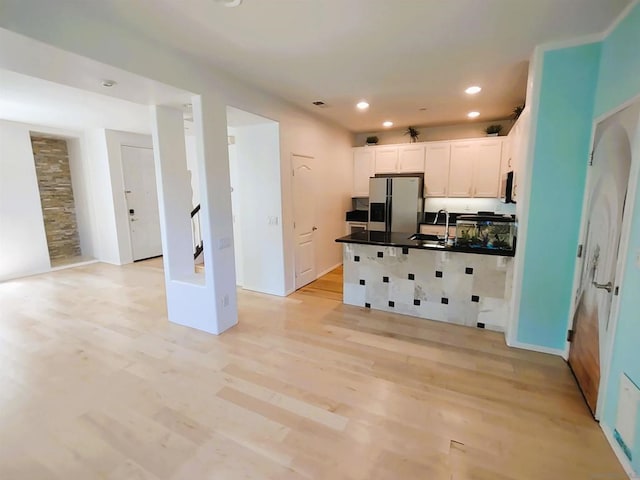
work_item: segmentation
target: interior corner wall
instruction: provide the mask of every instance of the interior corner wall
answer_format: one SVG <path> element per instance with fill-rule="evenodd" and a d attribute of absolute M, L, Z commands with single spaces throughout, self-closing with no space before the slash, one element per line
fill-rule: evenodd
<path fill-rule="evenodd" d="M 616 420 L 620 376 L 624 372 L 636 385 L 640 385 L 640 352 L 637 347 L 640 337 L 640 316 L 638 312 L 638 292 L 640 292 L 640 268 L 637 258 L 640 253 L 640 174 L 635 191 L 635 199 L 628 197 L 628 208 L 634 208 L 627 250 L 619 253 L 626 259 L 621 286 L 616 330 L 606 391 L 603 417 L 600 422 L 609 430 L 613 430 Z M 640 43 L 640 4 L 636 4 L 629 13 L 603 42 L 596 99 L 595 117 L 600 116 L 617 108 L 640 95 L 640 57 L 637 53 L 637 47 Z M 640 125 L 632 140 L 632 175 L 640 169 Z M 640 414 L 636 422 L 636 437 L 632 465 L 636 473 L 640 473 Z"/>
<path fill-rule="evenodd" d="M 0 121 L 0 281 L 18 277 L 40 273 L 50 270 L 50 262 L 38 185 L 29 129 L 25 125 L 12 122 Z"/>
<path fill-rule="evenodd" d="M 594 103 L 600 54 L 600 42 L 544 52 L 532 170 L 521 298 L 519 309 L 517 340 L 522 343 L 546 348 L 563 350 L 565 346 L 566 330 L 572 297 L 573 278 L 590 144 Z"/>
<path fill-rule="evenodd" d="M 67 145 L 75 207 L 76 219 L 82 256 L 88 258 L 95 258 L 97 241 L 95 231 L 95 220 L 92 210 L 93 206 L 91 182 L 88 172 L 90 168 L 90 161 L 83 150 L 83 139 L 79 138 L 67 138 Z"/>

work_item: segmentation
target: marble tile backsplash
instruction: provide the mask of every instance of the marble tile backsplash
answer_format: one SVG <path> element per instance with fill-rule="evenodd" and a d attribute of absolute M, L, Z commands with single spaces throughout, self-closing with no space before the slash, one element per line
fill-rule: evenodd
<path fill-rule="evenodd" d="M 417 249 L 405 249 L 394 247 L 354 244 L 344 244 L 343 251 L 344 275 L 344 303 L 354 305 L 464 325 L 504 331 L 508 315 L 513 273 L 513 259 L 508 257 Z"/>

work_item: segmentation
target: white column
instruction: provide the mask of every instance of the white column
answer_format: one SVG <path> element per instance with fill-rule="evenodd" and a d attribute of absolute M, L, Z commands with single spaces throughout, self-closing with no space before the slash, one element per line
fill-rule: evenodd
<path fill-rule="evenodd" d="M 202 226 L 205 249 L 205 262 L 209 262 L 205 277 L 194 272 L 193 250 L 190 213 L 191 205 L 189 177 L 186 165 L 186 155 L 182 111 L 169 107 L 155 105 L 152 109 L 153 123 L 153 138 L 164 262 L 168 316 L 170 321 L 179 324 L 216 334 L 221 333 L 237 323 L 237 311 L 235 299 L 235 285 L 232 295 L 224 290 L 221 285 L 216 288 L 214 263 L 216 259 L 210 252 L 207 257 L 207 249 L 211 250 L 214 243 L 207 218 L 208 205 L 203 204 Z M 233 265 L 233 248 L 228 248 L 231 258 Z M 235 284 L 235 280 L 232 275 L 230 281 Z M 226 149 L 226 134 L 223 143 Z M 228 189 L 228 170 L 226 180 Z M 223 134 L 227 131 L 224 124 Z M 202 190 L 206 194 L 206 185 Z"/>
<path fill-rule="evenodd" d="M 216 305 L 220 332 L 237 324 L 237 305 L 232 211 L 227 128 L 226 105 L 219 97 L 209 94 L 205 96 L 193 96 L 192 101 L 198 168 L 201 209 L 201 225 L 204 242 L 204 262 L 207 287 L 211 288 L 218 300 Z"/>

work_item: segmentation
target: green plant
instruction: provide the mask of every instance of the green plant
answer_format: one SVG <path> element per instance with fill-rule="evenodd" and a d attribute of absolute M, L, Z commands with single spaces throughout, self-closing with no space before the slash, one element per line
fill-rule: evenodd
<path fill-rule="evenodd" d="M 377 144 L 379 140 L 377 136 L 368 136 L 366 139 L 366 143 L 369 144 Z"/>
<path fill-rule="evenodd" d="M 486 133 L 489 134 L 499 134 L 503 128 L 501 124 L 492 124 L 494 125 L 489 125 L 485 130 Z"/>
<path fill-rule="evenodd" d="M 411 137 L 411 141 L 413 142 L 417 142 L 418 138 L 418 137 L 420 133 L 415 127 L 409 126 L 405 132 L 404 131 L 404 135 L 408 135 Z"/>
<path fill-rule="evenodd" d="M 513 113 L 512 117 L 514 121 L 517 120 L 524 110 L 525 104 L 522 104 L 517 106 L 513 109 Z"/>

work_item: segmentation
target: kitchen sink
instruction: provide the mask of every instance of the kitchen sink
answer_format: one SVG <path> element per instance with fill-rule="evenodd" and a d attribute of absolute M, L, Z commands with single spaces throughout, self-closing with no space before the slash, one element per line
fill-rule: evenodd
<path fill-rule="evenodd" d="M 432 234 L 427 234 L 417 233 L 412 235 L 407 239 L 412 240 L 419 241 L 422 245 L 435 247 L 440 248 L 445 248 L 445 241 L 444 237 Z"/>

